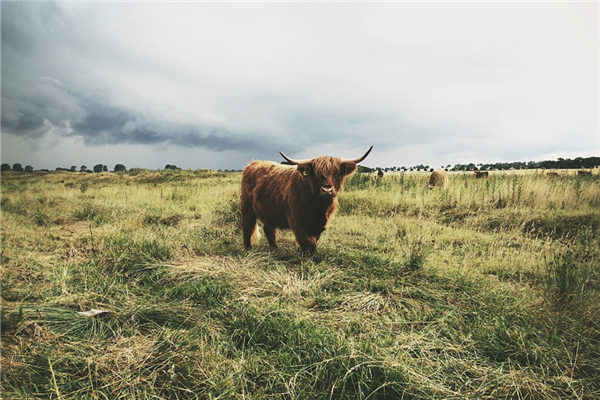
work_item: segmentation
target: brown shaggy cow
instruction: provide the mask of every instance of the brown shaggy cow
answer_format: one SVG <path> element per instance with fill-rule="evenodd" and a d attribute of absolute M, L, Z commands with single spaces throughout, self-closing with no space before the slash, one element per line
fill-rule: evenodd
<path fill-rule="evenodd" d="M 441 170 L 436 170 L 431 173 L 429 180 L 429 188 L 432 189 L 436 186 L 438 186 L 445 187 L 446 185 L 447 180 L 447 176 L 445 172 Z"/>
<path fill-rule="evenodd" d="M 324 156 L 308 160 L 293 160 L 280 153 L 291 165 L 283 165 L 268 161 L 253 161 L 244 168 L 243 172 L 241 192 L 241 209 L 244 246 L 248 250 L 251 246 L 251 238 L 256 226 L 257 218 L 262 221 L 265 234 L 271 247 L 276 247 L 276 229 L 290 228 L 293 232 L 302 252 L 308 255 L 314 254 L 317 242 L 329 219 L 336 210 L 338 192 L 342 189 L 345 179 L 356 170 L 357 164 L 366 158 L 373 148 L 372 145 L 363 156 L 351 161 L 329 156 Z"/>
<path fill-rule="evenodd" d="M 476 178 L 487 178 L 489 176 L 489 172 L 487 171 L 475 171 L 474 176 Z"/>
<path fill-rule="evenodd" d="M 587 170 L 578 170 L 577 173 L 578 176 L 591 176 L 592 174 L 592 172 Z"/>

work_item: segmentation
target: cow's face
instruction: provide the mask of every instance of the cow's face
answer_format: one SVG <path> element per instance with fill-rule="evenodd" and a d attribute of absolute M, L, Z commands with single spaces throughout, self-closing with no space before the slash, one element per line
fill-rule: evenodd
<path fill-rule="evenodd" d="M 297 165 L 297 170 L 309 185 L 313 194 L 322 198 L 335 198 L 347 177 L 356 170 L 358 163 L 365 159 L 374 147 L 372 145 L 363 156 L 355 159 L 344 159 L 328 156 L 319 157 L 311 160 L 305 161 L 294 160 L 281 153 L 282 157 L 292 164 Z"/>
<path fill-rule="evenodd" d="M 305 162 L 298 164 L 297 170 L 310 185 L 312 193 L 316 196 L 324 198 L 332 198 L 336 197 L 340 189 L 343 185 L 346 177 L 356 170 L 356 163 L 350 162 L 345 162 L 338 158 L 328 156 L 324 156 Z"/>

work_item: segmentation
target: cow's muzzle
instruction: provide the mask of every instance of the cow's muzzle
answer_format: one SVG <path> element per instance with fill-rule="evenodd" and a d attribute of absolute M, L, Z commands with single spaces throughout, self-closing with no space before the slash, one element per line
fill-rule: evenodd
<path fill-rule="evenodd" d="M 334 197 L 336 196 L 336 192 L 332 185 L 325 185 L 323 186 L 321 186 L 321 188 L 320 192 L 321 196 L 327 196 Z"/>

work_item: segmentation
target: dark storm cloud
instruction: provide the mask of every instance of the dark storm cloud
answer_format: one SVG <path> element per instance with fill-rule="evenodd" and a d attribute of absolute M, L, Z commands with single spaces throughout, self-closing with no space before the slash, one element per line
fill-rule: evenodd
<path fill-rule="evenodd" d="M 266 143 L 258 137 L 248 137 L 245 133 L 234 134 L 218 127 L 198 126 L 187 124 L 172 123 L 162 120 L 153 122 L 148 120 L 142 115 L 120 108 L 87 100 L 83 102 L 86 113 L 84 118 L 72 125 L 72 131 L 67 135 L 81 137 L 87 145 L 95 145 L 142 144 L 146 145 L 163 144 L 191 147 L 203 147 L 210 150 L 220 151 L 229 150 L 255 150 L 274 149 L 278 147 L 278 143 Z"/>
<path fill-rule="evenodd" d="M 68 58 L 81 44 L 76 37 L 70 38 L 65 32 L 76 30 L 54 4 L 18 4 L 2 3 L 2 101 L 1 122 L 2 132 L 33 139 L 37 139 L 52 131 L 64 136 L 82 138 L 86 145 L 102 145 L 137 144 L 150 145 L 167 144 L 190 147 L 203 147 L 213 151 L 234 150 L 257 150 L 261 152 L 272 152 L 284 146 L 298 149 L 298 145 L 290 146 L 287 140 L 275 140 L 261 136 L 261 132 L 233 132 L 222 127 L 203 124 L 173 122 L 159 115 L 148 116 L 136 110 L 113 105 L 107 101 L 99 99 L 92 86 L 73 78 L 85 71 L 80 71 L 70 63 L 77 57 Z"/>
<path fill-rule="evenodd" d="M 239 101 L 233 106 L 227 103 L 214 106 L 236 115 L 236 108 L 245 111 L 256 106 L 260 109 L 247 126 L 238 123 L 234 128 L 199 122 L 189 123 L 173 122 L 161 115 L 149 115 L 136 109 L 141 105 L 133 103 L 128 108 L 111 104 L 110 94 L 99 93 L 97 85 L 80 77 L 88 73 L 86 64 L 79 61 L 83 56 L 94 60 L 94 50 L 101 52 L 106 51 L 86 42 L 86 36 L 77 22 L 65 17 L 61 9 L 53 4 L 2 4 L 2 25 L 3 34 L 2 51 L 4 63 L 2 73 L 2 128 L 4 132 L 33 139 L 39 138 L 50 131 L 69 137 L 81 137 L 86 145 L 96 146 L 101 145 L 137 144 L 152 145 L 167 144 L 190 147 L 201 147 L 216 151 L 232 150 L 251 151 L 258 157 L 262 154 L 276 154 L 280 149 L 294 154 L 314 145 L 339 142 L 348 147 L 371 144 L 391 146 L 400 139 L 407 141 L 420 142 L 423 136 L 410 137 L 410 127 L 379 112 L 362 110 L 358 107 L 347 109 L 334 103 L 316 105 L 302 95 L 294 103 L 295 94 L 275 94 L 267 87 L 230 94 Z M 276 134 L 260 130 L 260 118 L 275 121 L 279 128 Z M 268 108 L 269 114 L 261 116 L 260 111 Z"/>
<path fill-rule="evenodd" d="M 218 127 L 176 123 L 160 119 L 152 120 L 140 113 L 120 107 L 109 105 L 66 90 L 54 80 L 42 79 L 35 83 L 31 89 L 37 94 L 34 98 L 12 97 L 7 93 L 3 92 L 2 125 L 3 132 L 29 137 L 33 139 L 42 136 L 50 130 L 57 130 L 62 136 L 80 137 L 88 145 L 143 144 L 147 145 L 166 144 L 190 147 L 203 147 L 213 151 L 234 150 L 255 150 L 272 152 L 283 146 L 290 147 L 286 140 L 278 141 L 261 137 L 259 133 L 251 134 L 247 132 L 233 133 Z M 292 147 L 298 149 L 297 145 Z"/>

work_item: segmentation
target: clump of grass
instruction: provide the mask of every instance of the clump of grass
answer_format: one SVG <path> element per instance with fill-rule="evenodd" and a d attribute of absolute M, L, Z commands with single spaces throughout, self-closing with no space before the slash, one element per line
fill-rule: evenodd
<path fill-rule="evenodd" d="M 200 255 L 235 255 L 242 252 L 241 237 L 239 230 L 233 227 L 228 227 L 215 226 L 211 227 L 203 227 L 192 232 L 188 239 L 195 254 Z"/>
<path fill-rule="evenodd" d="M 50 225 L 51 219 L 50 215 L 51 209 L 56 205 L 54 201 L 49 201 L 45 196 L 35 197 L 26 196 L 12 197 L 3 197 L 2 202 L 2 211 L 24 216 L 28 218 L 37 226 L 44 227 Z"/>
<path fill-rule="evenodd" d="M 571 238 L 575 237 L 582 231 L 590 229 L 596 231 L 600 231 L 600 214 L 587 212 L 581 213 L 565 213 L 555 212 L 536 216 L 526 221 L 523 226 L 523 231 L 534 236 L 540 237 Z"/>
<path fill-rule="evenodd" d="M 105 270 L 123 273 L 128 276 L 135 276 L 142 275 L 148 271 L 148 266 L 167 260 L 172 256 L 171 247 L 155 239 L 139 238 L 124 234 L 117 234 L 115 235 L 108 235 L 103 238 L 98 252 L 95 258 L 97 261 Z"/>
<path fill-rule="evenodd" d="M 410 248 L 408 258 L 406 262 L 405 267 L 407 271 L 413 271 L 422 269 L 425 264 L 426 259 L 431 250 L 429 245 L 425 241 L 423 238 L 417 238 L 410 241 Z"/>
<path fill-rule="evenodd" d="M 165 295 L 169 298 L 181 300 L 187 300 L 210 307 L 215 307 L 223 305 L 225 300 L 230 296 L 231 290 L 227 276 L 204 276 L 202 277 L 194 278 L 168 287 L 165 291 Z"/>
<path fill-rule="evenodd" d="M 546 282 L 548 290 L 553 296 L 557 303 L 562 305 L 579 303 L 586 298 L 590 289 L 591 279 L 594 272 L 594 267 L 593 263 L 582 259 L 575 254 L 571 249 L 556 257 L 546 265 Z"/>
<path fill-rule="evenodd" d="M 85 202 L 75 209 L 72 214 L 74 217 L 80 220 L 85 220 L 92 221 L 98 224 L 104 224 L 110 222 L 112 219 L 111 210 L 102 206 L 89 202 Z"/>
<path fill-rule="evenodd" d="M 355 173 L 345 184 L 345 190 L 358 190 L 362 189 L 362 190 L 374 187 L 381 184 L 381 180 L 372 178 L 369 174 L 363 173 Z"/>
<path fill-rule="evenodd" d="M 241 229 L 241 216 L 240 201 L 237 195 L 236 196 L 221 204 L 216 208 L 213 213 L 215 217 L 215 223 L 225 225 L 230 225 L 236 227 L 237 230 Z"/>
<path fill-rule="evenodd" d="M 37 226 L 46 226 L 50 225 L 50 217 L 45 209 L 41 208 L 38 208 L 34 209 L 31 216 L 34 222 Z"/>
<path fill-rule="evenodd" d="M 173 226 L 177 226 L 183 218 L 183 214 L 175 214 L 167 216 L 162 216 L 154 214 L 147 214 L 143 220 L 143 225 L 154 225 Z"/>
<path fill-rule="evenodd" d="M 163 304 L 126 305 L 123 309 L 112 309 L 91 317 L 80 314 L 75 310 L 52 306 L 26 306 L 19 308 L 18 312 L 12 312 L 5 322 L 8 328 L 17 329 L 21 331 L 29 331 L 37 325 L 44 325 L 50 328 L 54 334 L 76 340 L 104 340 L 112 337 L 123 336 L 129 336 L 141 330 L 148 330 L 158 327 L 189 327 L 194 325 L 193 319 L 188 310 Z"/>

